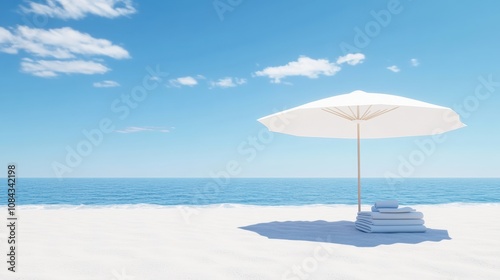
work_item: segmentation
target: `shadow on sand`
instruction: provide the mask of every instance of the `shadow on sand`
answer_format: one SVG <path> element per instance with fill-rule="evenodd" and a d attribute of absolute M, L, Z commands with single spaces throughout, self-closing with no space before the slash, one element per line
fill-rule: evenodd
<path fill-rule="evenodd" d="M 399 243 L 410 244 L 415 244 L 427 241 L 438 242 L 445 240 L 451 240 L 447 230 L 431 229 L 429 227 L 425 233 L 364 233 L 355 229 L 354 222 L 348 221 L 342 221 L 330 222 L 319 220 L 321 221 L 292 221 L 263 223 L 240 227 L 242 229 L 255 232 L 270 239 L 298 240 L 307 241 L 324 242 L 355 246 L 358 247 L 375 247 L 379 245 L 387 245 Z"/>

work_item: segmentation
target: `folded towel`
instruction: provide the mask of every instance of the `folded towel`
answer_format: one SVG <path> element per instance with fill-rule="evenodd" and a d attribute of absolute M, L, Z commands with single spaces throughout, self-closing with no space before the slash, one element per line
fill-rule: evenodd
<path fill-rule="evenodd" d="M 400 219 L 385 220 L 367 219 L 363 217 L 358 217 L 356 221 L 356 223 L 361 223 L 369 225 L 387 226 L 398 225 L 422 225 L 424 224 L 424 220 L 420 219 L 414 219 L 398 220 Z"/>
<path fill-rule="evenodd" d="M 399 205 L 397 200 L 386 200 L 384 201 L 377 201 L 374 206 L 377 208 L 398 208 Z"/>
<path fill-rule="evenodd" d="M 372 206 L 371 209 L 372 212 L 376 212 L 391 213 L 404 213 L 409 212 L 416 211 L 416 210 L 410 207 L 394 208 L 378 208 L 374 206 Z"/>
<path fill-rule="evenodd" d="M 356 229 L 357 229 L 364 232 L 371 233 L 411 233 L 424 232 L 426 231 L 426 227 L 422 225 L 400 225 L 390 226 L 388 225 L 386 226 L 368 225 L 361 223 L 356 222 L 355 225 Z"/>
<path fill-rule="evenodd" d="M 410 207 L 403 207 L 401 208 L 375 208 L 379 211 L 376 212 L 385 213 L 406 213 L 416 211 L 416 210 Z"/>
<path fill-rule="evenodd" d="M 376 212 L 360 211 L 362 212 L 358 212 L 358 217 L 360 216 L 373 219 L 422 219 L 423 217 L 423 213 L 419 212 L 397 213 L 384 213 Z"/>

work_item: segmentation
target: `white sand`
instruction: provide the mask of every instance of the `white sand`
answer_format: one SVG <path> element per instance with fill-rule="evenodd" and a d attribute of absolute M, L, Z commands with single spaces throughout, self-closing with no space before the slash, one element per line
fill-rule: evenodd
<path fill-rule="evenodd" d="M 61 209 L 19 209 L 18 253 L 18 273 L 7 272 L 7 263 L 0 264 L 0 279 L 74 280 L 83 279 L 129 280 L 186 279 L 500 279 L 500 204 L 452 205 L 413 206 L 424 213 L 427 227 L 431 229 L 426 234 L 367 234 L 356 231 L 351 224 L 355 217 L 356 206 L 257 207 L 253 206 L 229 206 L 198 208 L 157 208 L 153 207 L 122 209 L 105 208 Z M 7 228 L 2 225 L 0 233 L 0 251 L 5 256 L 7 248 Z M 247 230 L 239 228 L 248 226 Z"/>

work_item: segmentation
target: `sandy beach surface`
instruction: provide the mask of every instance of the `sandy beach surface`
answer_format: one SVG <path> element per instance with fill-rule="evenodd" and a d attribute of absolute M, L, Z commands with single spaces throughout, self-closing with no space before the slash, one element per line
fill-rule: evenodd
<path fill-rule="evenodd" d="M 18 209 L 17 233 L 16 272 L 7 271 L 9 265 L 5 260 L 0 267 L 0 279 L 45 280 L 69 279 L 142 280 L 173 279 L 494 279 L 500 279 L 500 226 L 497 216 L 500 211 L 500 204 L 448 204 L 444 205 L 412 205 L 423 213 L 428 232 L 413 234 L 366 234 L 353 229 L 357 206 L 291 206 L 275 207 L 228 205 L 204 207 L 163 207 L 145 206 L 89 208 L 85 207 L 47 208 L 26 207 Z M 0 232 L 0 250 L 7 261 L 9 228 L 3 225 Z"/>

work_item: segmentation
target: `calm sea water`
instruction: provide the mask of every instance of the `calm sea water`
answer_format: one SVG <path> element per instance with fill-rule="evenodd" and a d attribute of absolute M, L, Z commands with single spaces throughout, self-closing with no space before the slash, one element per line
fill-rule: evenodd
<path fill-rule="evenodd" d="M 105 205 L 138 204 L 175 205 L 243 204 L 256 205 L 296 205 L 319 204 L 357 204 L 357 179 L 234 179 L 217 181 L 211 178 L 201 179 L 178 179 L 100 178 L 96 179 L 80 178 L 65 179 L 31 178 L 18 178 L 16 198 L 18 205 Z M 500 179 L 407 179 L 395 185 L 389 183 L 384 179 L 367 178 L 362 180 L 362 197 L 363 203 L 371 204 L 380 199 L 398 199 L 401 204 L 436 204 L 460 202 L 471 203 L 500 203 Z M 7 204 L 7 187 L 5 186 L 0 194 L 1 205 Z"/>

